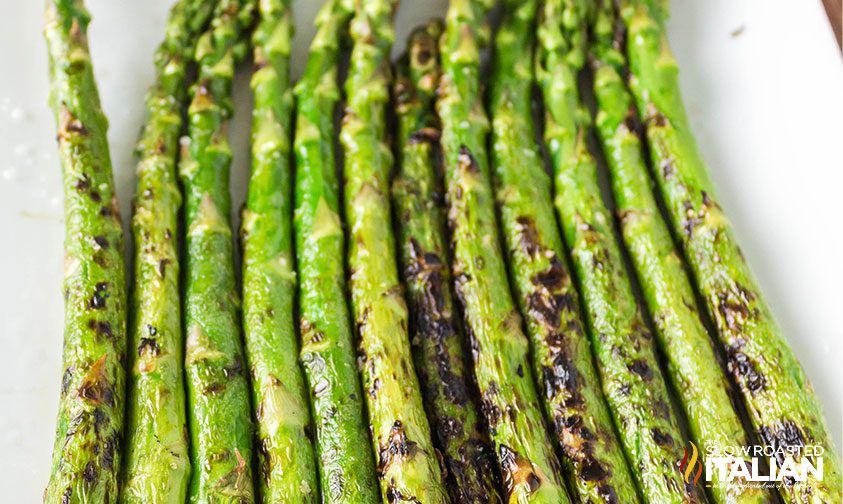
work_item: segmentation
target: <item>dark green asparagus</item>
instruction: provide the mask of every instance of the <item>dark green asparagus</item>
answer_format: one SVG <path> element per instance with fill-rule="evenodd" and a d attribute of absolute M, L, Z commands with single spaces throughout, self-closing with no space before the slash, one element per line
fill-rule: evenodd
<path fill-rule="evenodd" d="M 232 232 L 229 221 L 230 210 L 229 173 L 232 158 L 225 127 L 232 113 L 231 91 L 235 62 L 245 51 L 239 50 L 247 29 L 252 21 L 256 0 L 222 0 L 217 8 L 211 28 L 200 38 L 196 52 L 199 73 L 189 111 L 189 142 L 183 148 L 180 172 L 185 198 L 185 273 L 184 325 L 186 333 L 185 361 L 191 441 L 190 453 L 193 470 L 189 492 L 190 502 L 255 502 L 251 468 L 252 450 L 252 428 L 249 393 L 238 319 L 239 303 L 234 276 Z"/>
<path fill-rule="evenodd" d="M 135 270 L 129 359 L 131 372 L 129 376 L 125 461 L 120 501 L 126 503 L 185 503 L 190 474 L 183 370 L 183 345 L 179 283 L 178 231 L 181 193 L 177 185 L 176 162 L 188 95 L 186 87 L 188 67 L 192 59 L 198 37 L 210 20 L 216 3 L 199 0 L 181 0 L 172 8 L 164 39 L 155 56 L 156 80 L 146 97 L 148 119 L 138 146 L 138 182 L 132 222 L 135 240 Z"/>
<path fill-rule="evenodd" d="M 565 456 L 562 461 L 569 481 L 581 502 L 639 502 L 636 488 L 615 433 L 611 417 L 603 398 L 580 313 L 578 297 L 569 274 L 564 246 L 554 215 L 551 183 L 535 140 L 531 104 L 534 75 L 532 64 L 536 15 L 539 1 L 507 1 L 503 23 L 497 33 L 490 103 L 492 113 L 493 159 L 497 201 L 508 254 L 510 274 L 530 338 L 533 368 L 543 394 L 543 404 L 548 421 L 554 426 L 557 443 Z M 582 31 L 584 15 L 575 1 L 550 0 L 545 3 L 538 35 L 543 45 L 538 60 L 538 70 L 542 78 L 554 81 L 556 86 L 576 86 L 575 72 L 568 66 L 558 63 L 568 57 L 580 57 L 584 44 L 570 44 L 572 35 Z"/>
<path fill-rule="evenodd" d="M 439 132 L 434 105 L 440 70 L 437 45 L 442 29 L 441 22 L 435 21 L 413 32 L 408 39 L 408 52 L 398 64 L 395 86 L 399 132 L 400 168 L 392 186 L 393 201 L 398 221 L 403 277 L 408 290 L 414 359 L 428 413 L 447 468 L 448 484 L 453 503 L 501 503 L 497 488 L 495 458 L 487 437 L 480 429 L 477 404 L 467 365 L 467 353 L 454 306 L 446 235 L 441 182 L 438 172 L 438 150 Z"/>
<path fill-rule="evenodd" d="M 242 213 L 241 240 L 243 251 L 243 324 L 247 358 L 251 372 L 252 401 L 257 423 L 257 447 L 259 467 L 258 488 L 264 502 L 319 503 L 317 472 L 310 433 L 312 429 L 308 394 L 303 373 L 298 361 L 299 351 L 294 318 L 295 276 L 292 238 L 292 167 L 290 163 L 292 128 L 293 95 L 289 75 L 291 41 L 293 28 L 289 0 L 265 0 L 259 3 L 259 21 L 253 36 L 255 70 L 251 83 L 255 101 L 252 128 L 252 166 L 246 205 Z"/>
<path fill-rule="evenodd" d="M 667 360 L 668 375 L 687 418 L 691 437 L 698 447 L 747 447 L 750 442 L 731 399 L 729 382 L 717 359 L 713 345 L 700 317 L 691 285 L 653 195 L 637 126 L 635 106 L 621 75 L 625 71 L 623 54 L 607 48 L 604 59 L 593 58 L 594 89 L 597 100 L 596 124 L 610 171 L 622 236 L 638 276 L 656 331 L 657 340 Z M 710 491 L 713 502 L 722 503 L 749 503 L 770 502 L 772 497 L 768 491 L 735 480 L 733 485 L 714 471 Z M 614 14 L 610 8 L 600 12 L 604 19 L 597 25 L 607 32 L 600 37 L 608 41 L 613 36 Z"/>
<path fill-rule="evenodd" d="M 602 199 L 597 177 L 597 165 L 586 147 L 589 124 L 588 112 L 580 104 L 576 87 L 544 78 L 542 82 L 546 111 L 545 140 L 553 162 L 556 187 L 556 207 L 577 277 L 602 386 L 626 455 L 645 501 L 673 504 L 704 501 L 691 484 L 686 484 L 678 467 L 683 455 L 684 439 L 672 408 L 666 384 L 659 367 L 651 334 L 636 303 L 614 232 L 609 212 Z"/>
<path fill-rule="evenodd" d="M 349 223 L 348 256 L 352 304 L 359 338 L 360 364 L 383 500 L 387 504 L 396 500 L 430 503 L 444 503 L 448 501 L 413 365 L 408 332 L 408 314 L 398 277 L 389 201 L 389 179 L 393 158 L 385 140 L 386 106 L 389 100 L 389 55 L 394 37 L 391 16 L 396 4 L 395 0 L 373 0 L 357 4 L 351 27 L 353 44 L 348 78 L 345 85 L 347 103 L 340 138 L 344 150 L 345 202 L 346 217 Z"/>
<path fill-rule="evenodd" d="M 787 502 L 838 503 L 842 493 L 840 457 L 832 443 L 819 403 L 801 366 L 790 348 L 740 250 L 732 227 L 718 203 L 716 193 L 694 139 L 680 93 L 677 64 L 671 53 L 664 29 L 668 9 L 665 1 L 623 0 L 621 13 L 627 31 L 627 47 L 630 69 L 630 85 L 646 124 L 647 139 L 653 159 L 653 174 L 662 194 L 676 239 L 681 244 L 699 290 L 715 323 L 720 341 L 725 348 L 729 368 L 747 405 L 753 425 L 764 444 L 777 450 L 797 449 L 794 459 L 798 467 L 804 462 L 817 465 L 819 460 L 798 450 L 802 445 L 824 447 L 822 480 L 811 475 L 804 481 L 785 480 L 779 491 Z M 780 464 L 785 461 L 782 455 L 777 457 Z"/>
<path fill-rule="evenodd" d="M 45 34 L 49 53 L 50 101 L 55 117 L 65 200 L 65 267 L 64 276 L 65 324 L 62 362 L 63 372 L 51 477 L 44 494 L 44 501 L 52 503 L 115 502 L 118 496 L 121 436 L 123 427 L 126 333 L 126 302 L 123 236 L 115 193 L 107 136 L 108 122 L 102 110 L 88 50 L 87 31 L 90 17 L 81 0 L 51 0 L 47 3 Z"/>
<path fill-rule="evenodd" d="M 296 134 L 294 147 L 296 164 L 295 196 L 296 200 L 295 229 L 300 289 L 299 293 L 302 343 L 301 358 L 307 377 L 316 431 L 316 444 L 323 502 L 372 503 L 379 499 L 376 471 L 365 415 L 346 298 L 343 231 L 340 223 L 339 192 L 334 151 L 334 112 L 340 96 L 337 80 L 340 45 L 346 31 L 353 8 L 350 0 L 330 0 L 317 17 L 318 31 L 313 41 L 304 74 L 295 89 L 297 100 Z"/>
<path fill-rule="evenodd" d="M 521 320 L 510 293 L 506 267 L 500 245 L 490 180 L 486 145 L 489 123 L 484 111 L 480 78 L 480 51 L 488 36 L 485 18 L 494 2 L 486 0 L 452 0 L 441 47 L 443 71 L 437 108 L 442 124 L 442 143 L 454 264 L 456 291 L 462 306 L 473 349 L 475 377 L 482 397 L 482 410 L 494 444 L 502 475 L 506 498 L 511 503 L 540 502 L 569 502 L 561 476 L 561 468 L 548 436 L 528 357 L 528 341 L 521 329 Z"/>

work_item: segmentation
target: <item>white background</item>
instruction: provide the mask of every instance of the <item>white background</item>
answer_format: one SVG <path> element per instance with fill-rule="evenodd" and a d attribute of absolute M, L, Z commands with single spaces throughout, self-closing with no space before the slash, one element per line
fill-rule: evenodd
<path fill-rule="evenodd" d="M 843 229 L 841 205 L 842 177 L 843 65 L 819 0 L 674 0 L 669 35 L 682 71 L 682 85 L 693 126 L 718 188 L 721 202 L 736 226 L 744 250 L 780 322 L 822 400 L 837 446 L 841 447 L 841 344 L 843 337 Z M 55 130 L 48 106 L 46 49 L 42 36 L 42 0 L 0 0 L 0 247 L 0 500 L 7 502 L 38 502 L 48 476 L 61 371 L 62 307 L 61 298 L 63 219 L 60 173 L 54 140 Z M 143 120 L 143 95 L 152 78 L 152 52 L 162 36 L 169 0 L 88 0 L 94 18 L 90 32 L 93 57 L 106 113 L 112 122 L 109 135 L 124 221 L 129 215 L 129 202 L 134 189 L 132 149 Z M 232 126 L 235 165 L 232 171 L 235 210 L 245 195 L 249 102 L 247 78 L 240 76 L 236 88 L 238 110 Z M 313 30 L 310 25 L 320 0 L 296 0 L 295 71 L 300 72 Z M 398 11 L 399 47 L 409 27 L 444 12 L 446 0 L 409 1 Z"/>

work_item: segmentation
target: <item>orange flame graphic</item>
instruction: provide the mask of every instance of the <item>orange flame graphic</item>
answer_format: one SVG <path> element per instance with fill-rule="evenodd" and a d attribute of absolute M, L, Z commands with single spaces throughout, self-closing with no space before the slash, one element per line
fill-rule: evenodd
<path fill-rule="evenodd" d="M 682 472 L 683 478 L 686 484 L 691 484 L 696 485 L 702 474 L 703 466 L 702 462 L 699 457 L 699 450 L 693 442 L 689 442 L 691 449 L 690 455 L 687 446 L 684 450 L 684 456 L 680 464 L 680 471 Z M 693 484 L 691 480 L 693 474 Z"/>

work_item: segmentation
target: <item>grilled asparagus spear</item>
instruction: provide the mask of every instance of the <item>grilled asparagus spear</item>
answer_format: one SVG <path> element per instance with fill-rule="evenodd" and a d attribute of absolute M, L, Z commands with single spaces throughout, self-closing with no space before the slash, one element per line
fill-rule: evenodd
<path fill-rule="evenodd" d="M 295 228 L 300 291 L 301 355 L 309 387 L 314 420 L 322 497 L 326 503 L 370 503 L 377 501 L 379 493 L 374 461 L 364 416 L 363 400 L 352 340 L 349 314 L 345 296 L 344 241 L 339 214 L 339 194 L 334 152 L 334 112 L 340 96 L 337 81 L 340 44 L 346 30 L 353 8 L 348 0 L 332 0 L 324 6 L 317 19 L 318 30 L 313 42 L 304 73 L 294 91 L 298 99 L 294 148 L 296 164 L 295 195 L 296 199 Z"/>
<path fill-rule="evenodd" d="M 603 48 L 609 55 L 601 59 L 593 59 L 594 88 L 597 101 L 596 125 L 610 171 L 622 236 L 638 276 L 656 331 L 657 340 L 667 359 L 668 375 L 688 420 L 691 439 L 700 447 L 747 447 L 749 439 L 732 402 L 727 377 L 719 365 L 713 344 L 702 322 L 691 285 L 653 195 L 641 148 L 635 106 L 621 76 L 625 65 L 623 55 L 610 48 Z M 713 501 L 720 503 L 748 503 L 769 502 L 773 498 L 767 490 L 744 484 L 731 484 L 714 471 L 710 493 Z M 610 41 L 615 24 L 613 12 L 609 8 L 600 14 L 605 18 L 597 25 L 608 32 L 600 37 Z"/>
<path fill-rule="evenodd" d="M 255 101 L 252 129 L 252 166 L 246 205 L 242 214 L 241 241 L 243 249 L 243 325 L 247 358 L 251 372 L 252 399 L 257 423 L 257 447 L 260 472 L 258 481 L 261 498 L 266 502 L 317 503 L 319 497 L 317 475 L 312 443 L 308 433 L 311 428 L 310 407 L 303 372 L 298 362 L 299 352 L 294 320 L 295 272 L 292 243 L 292 177 L 290 159 L 293 99 L 289 76 L 292 22 L 289 0 L 265 0 L 259 3 L 259 21 L 253 36 L 255 70 L 251 82 Z"/>
<path fill-rule="evenodd" d="M 62 361 L 63 373 L 51 476 L 43 500 L 51 503 L 116 502 L 123 425 L 126 333 L 126 303 L 123 236 L 115 194 L 107 136 L 107 120 L 102 110 L 88 50 L 87 29 L 90 17 L 81 0 L 52 0 L 47 3 L 45 34 L 48 47 L 51 88 L 50 101 L 55 117 L 65 200 L 65 276 L 64 280 L 65 326 Z"/>
<path fill-rule="evenodd" d="M 132 223 L 136 246 L 134 291 L 132 295 L 133 316 L 130 332 L 129 373 L 125 463 L 120 500 L 127 503 L 185 502 L 190 475 L 183 370 L 183 346 L 179 284 L 178 231 L 181 194 L 177 184 L 176 165 L 183 114 L 188 102 L 186 87 L 188 66 L 192 60 L 198 37 L 210 20 L 216 2 L 180 0 L 172 9 L 164 40 L 155 55 L 156 81 L 147 94 L 146 103 L 148 118 L 137 149 L 139 160 L 137 168 L 138 184 Z"/>
<path fill-rule="evenodd" d="M 741 252 L 732 227 L 719 205 L 715 191 L 695 142 L 680 93 L 677 64 L 672 55 L 664 31 L 667 9 L 663 1 L 623 0 L 621 13 L 627 31 L 627 49 L 631 73 L 630 86 L 645 120 L 647 139 L 653 159 L 655 178 L 665 202 L 675 236 L 683 248 L 697 286 L 716 325 L 720 341 L 725 348 L 729 368 L 747 405 L 753 425 L 764 444 L 778 450 L 797 449 L 794 459 L 798 466 L 804 461 L 816 465 L 819 460 L 798 451 L 800 446 L 817 445 L 825 448 L 823 481 L 811 476 L 805 481 L 786 480 L 780 491 L 787 502 L 838 502 L 842 491 L 840 457 L 832 444 L 820 405 L 802 368 L 786 341 Z M 784 455 L 777 462 L 784 463 Z"/>
<path fill-rule="evenodd" d="M 451 499 L 460 503 L 501 503 L 497 488 L 495 459 L 486 435 L 480 429 L 477 404 L 467 365 L 467 353 L 454 308 L 444 215 L 441 205 L 443 198 L 437 163 L 439 131 L 434 109 L 435 91 L 439 81 L 438 41 L 442 28 L 441 22 L 435 21 L 413 32 L 408 39 L 408 52 L 398 64 L 395 86 L 399 132 L 400 168 L 391 188 L 398 221 L 403 277 L 408 289 L 415 363 L 428 413 L 447 468 Z"/>
<path fill-rule="evenodd" d="M 491 88 L 490 108 L 492 112 L 493 162 L 497 201 L 508 254 L 510 274 L 530 338 L 533 368 L 542 390 L 546 416 L 555 429 L 557 443 L 564 454 L 563 463 L 570 483 L 581 501 L 638 503 L 635 484 L 628 469 L 594 370 L 590 345 L 580 316 L 578 296 L 573 286 L 566 263 L 564 247 L 554 214 L 551 183 L 535 141 L 531 106 L 533 74 L 534 18 L 538 8 L 538 1 L 507 2 L 504 20 L 496 36 L 496 56 Z M 563 62 L 566 57 L 581 57 L 582 41 L 572 40 L 571 34 L 582 33 L 584 17 L 576 1 L 550 0 L 544 6 L 539 36 L 544 46 L 537 62 L 541 77 L 561 86 L 576 86 L 575 71 Z"/>
<path fill-rule="evenodd" d="M 698 502 L 704 500 L 682 477 L 677 466 L 683 455 L 683 437 L 672 409 L 666 385 L 657 361 L 651 335 L 637 306 L 614 233 L 609 212 L 603 201 L 598 183 L 596 163 L 588 151 L 587 138 L 589 125 L 588 112 L 581 106 L 575 86 L 556 88 L 552 79 L 542 79 L 543 92 L 547 110 L 545 138 L 554 166 L 557 210 L 579 285 L 604 394 L 613 416 L 624 449 L 645 500 L 650 502 L 677 503 Z"/>
<path fill-rule="evenodd" d="M 389 199 L 389 178 L 393 156 L 385 142 L 386 105 L 389 99 L 389 53 L 394 37 L 391 18 L 395 2 L 391 0 L 372 0 L 358 3 L 350 31 L 354 43 L 351 55 L 349 74 L 345 87 L 347 102 L 340 138 L 344 150 L 345 208 L 349 226 L 348 255 L 351 297 L 359 340 L 361 370 L 384 503 L 399 500 L 430 503 L 448 502 L 413 366 L 408 333 L 408 314 L 398 277 L 392 232 Z"/>
<path fill-rule="evenodd" d="M 472 343 L 475 375 L 481 394 L 482 410 L 494 444 L 504 483 L 506 498 L 509 502 L 569 502 L 561 476 L 561 468 L 547 433 L 528 357 L 528 341 L 521 329 L 521 320 L 510 293 L 505 263 L 500 247 L 485 144 L 490 125 L 484 111 L 480 78 L 480 48 L 487 36 L 485 18 L 493 2 L 485 0 L 451 0 L 441 48 L 443 71 L 437 108 L 442 124 L 442 143 L 454 264 L 456 292 L 461 304 Z"/>
<path fill-rule="evenodd" d="M 189 143 L 184 146 L 179 169 L 185 195 L 185 276 L 184 325 L 186 332 L 185 363 L 188 396 L 192 475 L 189 496 L 191 502 L 254 502 L 254 491 L 251 468 L 252 438 L 249 392 L 238 320 L 239 301 L 235 284 L 232 232 L 229 221 L 230 208 L 229 175 L 231 154 L 224 125 L 232 113 L 231 89 L 237 49 L 252 19 L 256 1 L 252 0 L 222 0 L 217 7 L 211 28 L 200 38 L 196 52 L 199 73 L 189 111 Z"/>

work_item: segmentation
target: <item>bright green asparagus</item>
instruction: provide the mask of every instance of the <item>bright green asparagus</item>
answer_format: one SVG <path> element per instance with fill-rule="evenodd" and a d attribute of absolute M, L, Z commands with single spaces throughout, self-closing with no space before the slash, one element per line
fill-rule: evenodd
<path fill-rule="evenodd" d="M 126 336 L 126 300 L 123 236 L 114 188 L 111 162 L 107 140 L 107 120 L 102 110 L 88 50 L 87 31 L 90 17 L 81 0 L 52 0 L 47 3 L 45 34 L 49 51 L 50 101 L 55 117 L 65 200 L 65 267 L 64 276 L 65 324 L 62 362 L 63 372 L 51 477 L 44 494 L 44 503 L 115 502 L 118 496 L 118 479 L 123 422 Z"/>
<path fill-rule="evenodd" d="M 181 194 L 177 184 L 176 164 L 184 113 L 188 102 L 187 73 L 199 35 L 206 29 L 216 3 L 199 0 L 179 0 L 172 9 L 164 40 L 155 56 L 156 81 L 147 94 L 146 103 L 148 118 L 137 149 L 139 161 L 137 168 L 138 183 L 132 224 L 136 245 L 134 287 L 132 298 L 133 317 L 130 330 L 129 358 L 130 370 L 127 393 L 126 448 L 120 499 L 124 503 L 181 503 L 185 502 L 190 475 L 183 370 L 183 345 L 179 283 L 178 235 Z"/>
<path fill-rule="evenodd" d="M 346 297 L 343 230 L 340 223 L 339 192 L 334 151 L 334 114 L 340 95 L 337 80 L 340 46 L 346 32 L 353 7 L 348 0 L 330 0 L 317 17 L 317 30 L 303 76 L 296 87 L 297 104 L 296 131 L 294 147 L 296 164 L 295 196 L 296 200 L 295 227 L 300 292 L 301 359 L 305 369 L 314 419 L 322 496 L 325 503 L 372 503 L 379 499 L 376 469 L 366 422 Z"/>
<path fill-rule="evenodd" d="M 257 426 L 256 448 L 258 453 L 259 473 L 256 477 L 261 498 L 266 502 L 319 503 L 317 470 L 310 433 L 312 429 L 308 394 L 303 373 L 298 361 L 299 347 L 294 319 L 295 275 L 292 238 L 292 167 L 290 163 L 293 101 L 289 75 L 291 41 L 293 28 L 289 0 L 265 0 L 259 3 L 259 21 L 253 35 L 255 69 L 251 83 L 255 101 L 252 128 L 252 166 L 246 205 L 242 213 L 241 240 L 243 251 L 243 325 L 247 359 L 251 373 L 252 402 Z"/>
<path fill-rule="evenodd" d="M 490 103 L 493 138 L 493 168 L 498 206 L 507 249 L 511 278 L 530 338 L 533 369 L 541 388 L 546 416 L 554 428 L 568 480 L 582 502 L 639 502 L 636 488 L 614 430 L 612 420 L 602 396 L 588 340 L 580 314 L 579 301 L 568 270 L 563 242 L 557 226 L 552 200 L 552 186 L 535 139 L 532 114 L 533 56 L 535 19 L 539 1 L 507 1 L 503 22 L 497 33 Z M 569 66 L 557 63 L 574 51 L 582 51 L 582 45 L 568 45 L 570 34 L 582 31 L 584 17 L 575 1 L 551 0 L 545 3 L 539 35 L 543 46 L 537 63 L 542 79 L 557 80 L 555 86 L 576 85 L 575 73 Z"/>
<path fill-rule="evenodd" d="M 614 232 L 609 212 L 602 199 L 597 176 L 597 166 L 587 147 L 589 124 L 588 113 L 580 103 L 576 88 L 544 77 L 542 81 L 546 112 L 545 139 L 555 170 L 556 207 L 579 285 L 602 386 L 626 455 L 645 501 L 664 503 L 702 502 L 705 498 L 684 481 L 678 466 L 683 457 L 684 439 L 672 408 L 667 386 L 660 370 L 651 334 L 637 305 Z"/>
<path fill-rule="evenodd" d="M 779 491 L 787 502 L 838 503 L 842 492 L 840 457 L 832 443 L 819 403 L 801 366 L 790 348 L 740 250 L 732 227 L 719 205 L 715 191 L 694 139 L 680 93 L 677 64 L 670 51 L 664 29 L 667 13 L 666 1 L 623 0 L 621 13 L 627 30 L 627 49 L 630 67 L 630 85 L 645 121 L 647 138 L 654 164 L 654 174 L 666 206 L 677 241 L 681 244 L 699 290 L 716 325 L 720 341 L 725 348 L 729 368 L 745 400 L 753 424 L 764 444 L 778 451 L 814 445 L 823 446 L 823 480 L 810 475 L 804 482 L 786 479 Z M 797 453 L 794 460 L 799 467 L 803 462 L 818 465 L 818 459 Z M 783 455 L 777 457 L 780 464 L 785 460 Z"/>
<path fill-rule="evenodd" d="M 185 363 L 191 443 L 190 452 L 193 471 L 189 492 L 190 502 L 254 502 L 254 492 L 251 466 L 253 429 L 250 413 L 250 399 L 238 319 L 239 303 L 234 276 L 232 232 L 229 221 L 230 210 L 229 173 L 232 155 L 228 142 L 225 126 L 232 113 L 231 91 L 235 62 L 245 51 L 240 50 L 246 29 L 250 26 L 256 2 L 252 0 L 222 0 L 217 7 L 211 28 L 200 38 L 196 52 L 199 71 L 189 111 L 189 142 L 183 148 L 180 172 L 185 198 L 185 262 L 184 327 L 186 332 Z"/>
<path fill-rule="evenodd" d="M 349 225 L 348 256 L 351 298 L 359 341 L 360 365 L 384 504 L 399 501 L 443 503 L 448 501 L 413 365 L 408 332 L 408 314 L 398 277 L 389 201 L 389 178 L 392 166 L 392 154 L 385 141 L 386 106 L 389 100 L 389 55 L 394 37 L 391 16 L 396 3 L 392 0 L 371 0 L 356 3 L 356 12 L 351 24 L 352 49 L 349 72 L 345 87 L 347 102 L 340 138 L 344 150 L 345 210 Z"/>
<path fill-rule="evenodd" d="M 593 58 L 594 89 L 597 100 L 596 124 L 610 171 L 622 236 L 635 269 L 653 321 L 658 342 L 667 360 L 667 373 L 688 421 L 690 436 L 698 447 L 746 447 L 751 444 L 732 402 L 729 382 L 718 361 L 713 345 L 698 311 L 695 296 L 686 272 L 653 195 L 643 154 L 635 106 L 622 78 L 625 62 L 623 55 L 608 47 L 603 59 Z M 715 472 L 710 489 L 712 500 L 719 503 L 751 503 L 770 502 L 773 496 L 766 490 L 734 481 L 734 485 Z M 612 40 L 615 16 L 611 9 L 601 11 L 600 29 L 607 31 L 600 37 L 605 40 Z"/>
<path fill-rule="evenodd" d="M 447 468 L 449 491 L 454 503 L 500 503 L 495 458 L 487 437 L 480 429 L 478 406 L 469 374 L 467 349 L 457 319 L 452 292 L 441 182 L 438 171 L 438 149 L 439 131 L 434 108 L 435 92 L 439 82 L 438 41 L 442 28 L 441 22 L 435 21 L 409 35 L 407 52 L 398 65 L 395 92 L 399 132 L 400 168 L 392 186 L 393 200 L 398 218 L 400 252 L 411 317 L 411 334 L 415 363 L 428 413 Z"/>
<path fill-rule="evenodd" d="M 498 457 L 506 498 L 510 503 L 569 502 L 561 474 L 561 467 L 547 432 L 528 357 L 528 341 L 521 329 L 521 319 L 511 296 L 503 254 L 500 247 L 486 148 L 489 123 L 484 111 L 480 71 L 480 51 L 488 36 L 485 19 L 493 2 L 486 0 L 452 0 L 448 13 L 441 49 L 443 70 L 437 107 L 442 124 L 442 143 L 452 244 L 456 293 L 461 303 L 473 350 L 475 377 L 481 393 L 482 409 Z"/>

